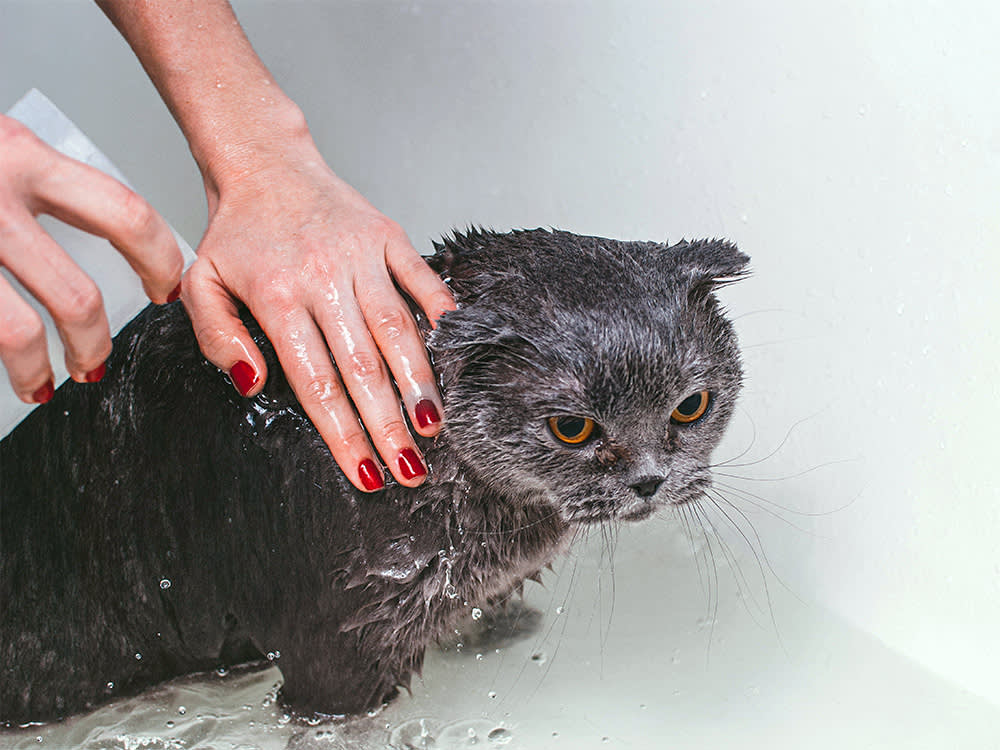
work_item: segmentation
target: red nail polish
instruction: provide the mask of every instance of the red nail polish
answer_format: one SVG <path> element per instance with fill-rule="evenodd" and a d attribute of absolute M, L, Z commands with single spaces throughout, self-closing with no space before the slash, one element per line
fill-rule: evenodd
<path fill-rule="evenodd" d="M 44 404 L 51 400 L 54 396 L 54 385 L 52 380 L 50 379 L 47 383 L 35 391 L 32 395 L 33 401 L 39 404 Z"/>
<path fill-rule="evenodd" d="M 104 376 L 106 372 L 106 363 L 101 363 L 98 367 L 85 374 L 84 378 L 86 383 L 95 383 L 101 380 Z"/>
<path fill-rule="evenodd" d="M 358 471 L 362 484 L 366 490 L 371 491 L 382 489 L 385 485 L 384 481 L 375 463 L 370 459 L 365 459 L 359 464 Z"/>
<path fill-rule="evenodd" d="M 229 375 L 234 386 L 243 396 L 247 396 L 249 393 L 258 382 L 259 378 L 256 371 L 252 365 L 243 361 L 238 361 L 231 369 Z"/>
<path fill-rule="evenodd" d="M 168 304 L 176 301 L 179 299 L 181 292 L 181 283 L 179 282 L 175 288 L 168 295 L 166 301 Z"/>
<path fill-rule="evenodd" d="M 415 416 L 419 427 L 424 428 L 438 424 L 441 420 L 439 413 L 434 403 L 429 400 L 425 399 L 418 402 L 415 406 Z"/>
<path fill-rule="evenodd" d="M 398 464 L 400 471 L 404 478 L 409 479 L 426 475 L 427 471 L 423 463 L 415 451 L 410 448 L 406 448 L 400 454 L 398 460 Z"/>

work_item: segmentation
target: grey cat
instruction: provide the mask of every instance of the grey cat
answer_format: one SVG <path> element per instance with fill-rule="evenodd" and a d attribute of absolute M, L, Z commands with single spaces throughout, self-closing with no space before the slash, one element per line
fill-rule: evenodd
<path fill-rule="evenodd" d="M 249 401 L 237 396 L 224 376 L 202 358 L 181 305 L 148 308 L 117 337 L 104 380 L 97 384 L 66 384 L 0 444 L 0 603 L 0 720 L 18 722 L 58 718 L 184 673 L 280 654 L 283 701 L 298 712 L 336 714 L 363 711 L 389 699 L 421 666 L 425 647 L 472 607 L 499 605 L 562 551 L 578 525 L 645 518 L 659 508 L 694 501 L 710 485 L 709 458 L 733 411 L 742 376 L 736 338 L 712 291 L 743 274 L 749 259 L 726 242 L 634 243 L 536 229 L 502 234 L 474 230 L 445 240 L 430 261 L 455 292 L 458 305 L 432 332 L 417 313 L 441 381 L 446 425 L 438 438 L 421 442 L 431 475 L 417 490 L 394 485 L 367 496 L 346 481 L 293 395 L 268 344 L 251 317 L 244 318 L 266 355 L 271 376 L 262 395 Z"/>

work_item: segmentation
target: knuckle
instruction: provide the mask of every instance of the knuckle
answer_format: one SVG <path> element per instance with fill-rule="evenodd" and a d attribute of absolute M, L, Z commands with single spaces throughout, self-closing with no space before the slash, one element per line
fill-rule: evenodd
<path fill-rule="evenodd" d="M 148 202 L 136 193 L 123 186 L 122 201 L 122 208 L 124 215 L 124 227 L 128 238 L 138 245 L 157 235 L 160 229 L 160 220 L 159 216 Z"/>
<path fill-rule="evenodd" d="M 310 403 L 325 407 L 335 402 L 343 400 L 345 396 L 342 386 L 336 377 L 324 375 L 318 375 L 308 379 L 297 389 L 301 394 L 300 398 L 304 402 Z"/>
<path fill-rule="evenodd" d="M 384 442 L 394 445 L 409 445 L 411 442 L 411 437 L 407 428 L 401 417 L 393 415 L 385 417 L 381 420 L 369 425 L 371 432 L 380 436 Z"/>
<path fill-rule="evenodd" d="M 80 283 L 72 286 L 68 289 L 56 308 L 51 311 L 56 321 L 65 325 L 86 327 L 95 324 L 103 314 L 103 298 L 97 286 L 87 278 L 86 283 Z"/>
<path fill-rule="evenodd" d="M 360 422 L 354 421 L 343 428 L 338 438 L 346 453 L 360 453 L 368 451 L 368 439 L 367 434 L 362 427 Z"/>
<path fill-rule="evenodd" d="M 33 313 L 32 315 L 24 315 L 5 319 L 4 324 L 0 329 L 0 352 L 9 355 L 17 356 L 37 347 L 43 347 L 45 342 L 45 328 L 39 315 Z"/>
<path fill-rule="evenodd" d="M 369 384 L 384 378 L 384 367 L 381 357 L 371 352 L 365 351 L 357 351 L 348 356 L 345 363 L 347 372 L 352 378 L 362 383 Z"/>
<path fill-rule="evenodd" d="M 380 308 L 374 311 L 371 316 L 370 328 L 377 341 L 383 343 L 394 343 L 400 340 L 410 328 L 409 315 L 396 306 L 388 308 Z"/>

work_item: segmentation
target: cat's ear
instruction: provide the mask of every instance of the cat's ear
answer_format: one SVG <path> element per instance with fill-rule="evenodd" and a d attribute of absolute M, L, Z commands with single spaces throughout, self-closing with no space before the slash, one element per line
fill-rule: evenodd
<path fill-rule="evenodd" d="M 689 297 L 695 298 L 704 297 L 716 289 L 744 278 L 748 273 L 749 257 L 737 249 L 734 244 L 724 240 L 711 240 L 682 241 L 666 249 L 670 258 L 674 263 L 674 272 L 688 283 Z"/>
<path fill-rule="evenodd" d="M 481 309 L 475 305 L 468 305 L 446 313 L 438 322 L 436 329 L 428 336 L 427 345 L 432 354 L 448 350 L 447 366 L 437 370 L 444 383 L 451 383 L 470 367 L 502 362 L 521 363 L 532 360 L 531 352 L 537 355 L 537 347 L 494 312 Z"/>

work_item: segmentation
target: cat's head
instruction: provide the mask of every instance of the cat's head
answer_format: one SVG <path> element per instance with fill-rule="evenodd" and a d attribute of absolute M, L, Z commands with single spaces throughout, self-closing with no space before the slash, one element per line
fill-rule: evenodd
<path fill-rule="evenodd" d="M 475 230 L 447 239 L 430 261 L 454 290 L 459 309 L 445 315 L 427 341 L 441 378 L 445 403 L 446 440 L 464 470 L 478 481 L 515 500 L 551 503 L 569 523 L 642 518 L 664 504 L 681 504 L 698 496 L 710 483 L 708 461 L 733 411 L 742 376 L 737 343 L 731 324 L 723 316 L 712 290 L 744 273 L 749 258 L 723 241 L 681 242 L 672 246 L 646 242 L 623 242 L 556 231 L 534 230 L 499 234 Z"/>

